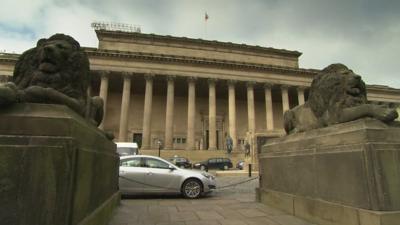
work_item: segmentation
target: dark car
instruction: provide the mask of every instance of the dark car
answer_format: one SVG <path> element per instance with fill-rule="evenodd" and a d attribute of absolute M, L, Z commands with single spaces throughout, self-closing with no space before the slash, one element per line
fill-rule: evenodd
<path fill-rule="evenodd" d="M 202 162 L 196 163 L 193 166 L 193 168 L 204 170 L 213 169 L 229 170 L 228 169 L 233 167 L 231 160 L 228 158 L 210 158 L 207 160 Z"/>
<path fill-rule="evenodd" d="M 172 162 L 172 163 L 181 168 L 192 168 L 192 165 L 188 159 L 184 157 L 176 157 L 178 156 L 170 158 L 169 157 L 168 161 Z"/>

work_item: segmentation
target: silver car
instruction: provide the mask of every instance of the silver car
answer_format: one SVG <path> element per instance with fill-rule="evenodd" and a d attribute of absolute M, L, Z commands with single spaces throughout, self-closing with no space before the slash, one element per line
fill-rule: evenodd
<path fill-rule="evenodd" d="M 124 156 L 120 158 L 119 183 L 119 187 L 122 194 L 153 193 L 182 193 L 185 198 L 199 198 L 202 194 L 210 192 L 216 188 L 216 181 L 214 176 L 206 172 L 189 170 L 180 168 L 169 162 L 159 157 L 143 155 L 134 155 L 130 156 Z"/>

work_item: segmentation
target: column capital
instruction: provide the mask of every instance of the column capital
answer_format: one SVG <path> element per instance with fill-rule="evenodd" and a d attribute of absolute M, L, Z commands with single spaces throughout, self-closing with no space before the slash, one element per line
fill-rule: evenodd
<path fill-rule="evenodd" d="M 131 78 L 132 77 L 132 73 L 130 72 L 121 72 L 122 76 L 124 79 L 127 78 Z"/>
<path fill-rule="evenodd" d="M 167 81 L 174 81 L 176 78 L 176 76 L 174 75 L 167 75 L 166 78 Z"/>
<path fill-rule="evenodd" d="M 254 81 L 248 81 L 247 83 L 246 81 L 246 86 L 248 87 L 252 87 L 257 83 Z"/>
<path fill-rule="evenodd" d="M 236 80 L 230 79 L 226 81 L 229 86 L 232 86 L 230 85 L 235 86 L 238 81 Z"/>
<path fill-rule="evenodd" d="M 274 83 L 269 82 L 265 82 L 267 83 L 264 83 L 263 87 L 264 85 L 264 88 L 268 89 L 266 88 L 271 89 L 274 85 Z"/>
<path fill-rule="evenodd" d="M 155 75 L 152 73 L 148 73 L 150 74 L 145 74 L 144 77 L 146 81 L 152 81 Z"/>
<path fill-rule="evenodd" d="M 290 85 L 282 84 L 280 86 L 281 89 L 289 89 Z"/>
<path fill-rule="evenodd" d="M 309 88 L 305 86 L 298 86 L 295 88 L 299 91 L 305 91 L 305 89 Z"/>
<path fill-rule="evenodd" d="M 211 84 L 215 85 L 218 80 L 219 79 L 213 78 L 208 78 L 208 83 Z"/>
<path fill-rule="evenodd" d="M 195 83 L 197 81 L 197 77 L 190 76 L 188 77 L 187 78 L 187 82 L 190 83 Z"/>
<path fill-rule="evenodd" d="M 100 77 L 103 78 L 108 78 L 108 77 L 110 73 L 110 71 L 106 70 L 101 70 L 103 71 L 99 71 Z"/>

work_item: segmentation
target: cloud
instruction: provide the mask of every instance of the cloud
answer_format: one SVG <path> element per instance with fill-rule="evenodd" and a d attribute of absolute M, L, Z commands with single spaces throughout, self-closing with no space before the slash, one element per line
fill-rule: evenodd
<path fill-rule="evenodd" d="M 300 66 L 306 68 L 315 68 L 320 69 L 332 63 L 341 62 L 347 65 L 362 76 L 367 83 L 388 85 L 400 88 L 397 69 L 400 38 L 400 1 L 383 0 L 379 1 L 367 0 L 338 0 L 334 1 L 324 0 L 254 0 L 250 1 L 234 0 L 199 0 L 195 1 L 179 0 L 162 1 L 158 0 L 72 0 L 68 1 L 54 0 L 4 0 L 0 9 L 0 50 L 20 52 L 35 45 L 37 39 L 59 32 L 70 34 L 84 46 L 97 47 L 97 39 L 94 31 L 89 24 L 94 21 L 119 22 L 140 25 L 143 32 L 232 42 L 301 51 Z M 209 14 L 209 20 L 204 22 L 204 12 Z"/>

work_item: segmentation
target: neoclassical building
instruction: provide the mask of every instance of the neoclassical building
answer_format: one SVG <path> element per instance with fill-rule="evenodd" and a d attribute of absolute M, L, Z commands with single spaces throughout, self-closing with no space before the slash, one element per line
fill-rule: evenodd
<path fill-rule="evenodd" d="M 105 116 L 100 128 L 114 133 L 118 141 L 137 141 L 142 149 L 158 149 L 158 140 L 162 141 L 164 149 L 212 150 L 217 149 L 225 149 L 225 140 L 228 135 L 232 137 L 235 149 L 242 149 L 245 139 L 253 138 L 254 142 L 258 137 L 271 138 L 283 135 L 283 112 L 299 104 L 303 104 L 307 97 L 309 87 L 318 70 L 299 68 L 299 59 L 301 52 L 242 44 L 133 32 L 116 31 L 105 29 L 97 29 L 96 32 L 99 42 L 98 48 L 84 48 L 89 58 L 92 78 L 91 94 L 101 96 L 105 103 Z M 368 100 L 397 106 L 400 102 L 400 90 L 378 85 L 368 85 Z M 7 81 L 12 74 L 18 54 L 0 53 L 0 81 Z"/>

